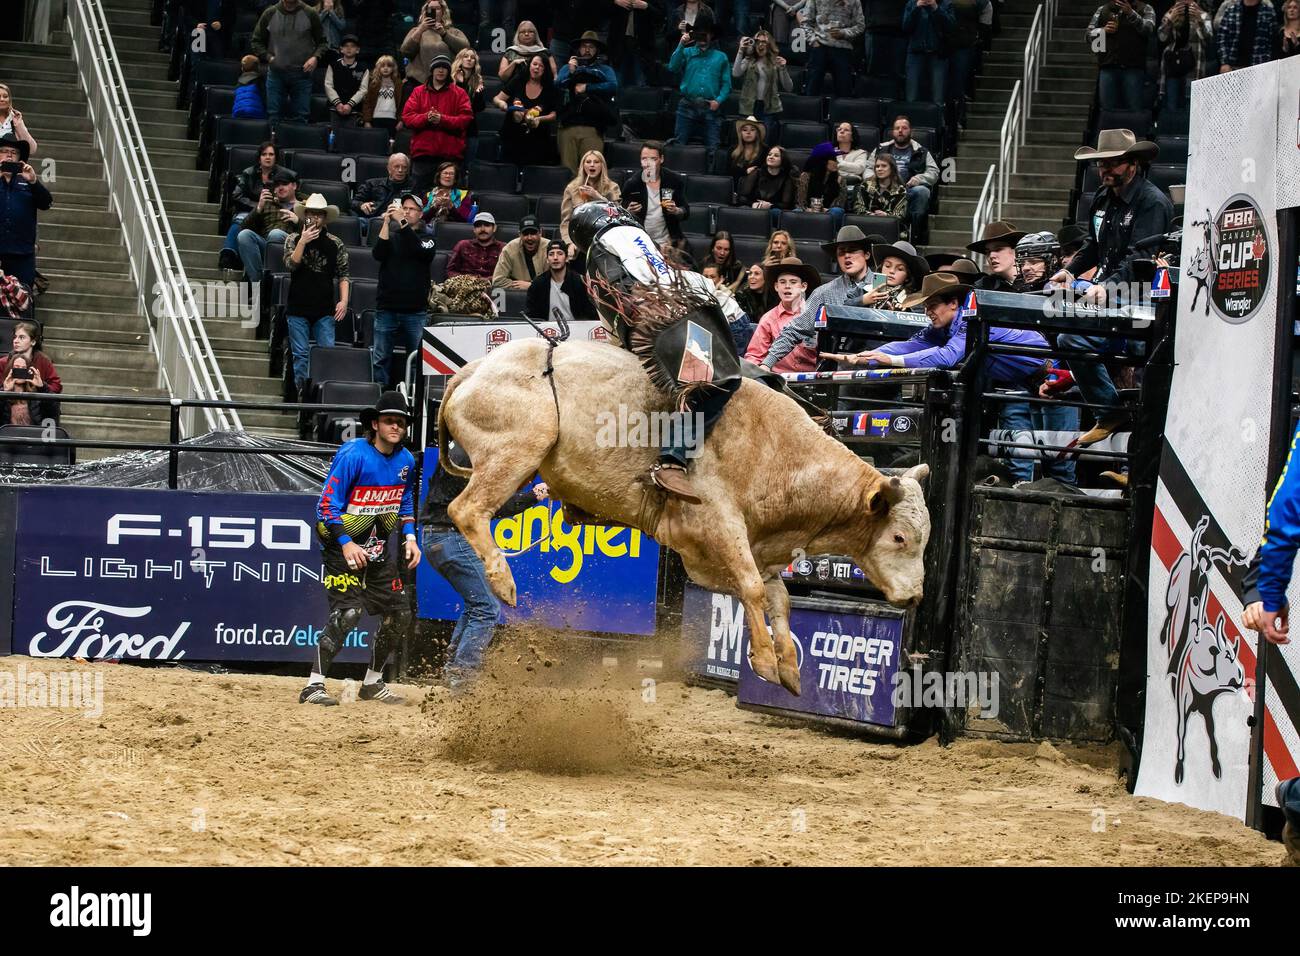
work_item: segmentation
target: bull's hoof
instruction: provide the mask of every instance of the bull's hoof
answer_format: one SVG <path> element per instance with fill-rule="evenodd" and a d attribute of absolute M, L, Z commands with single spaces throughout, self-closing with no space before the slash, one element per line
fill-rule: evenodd
<path fill-rule="evenodd" d="M 489 586 L 496 597 L 506 605 L 514 608 L 517 604 L 517 596 L 516 585 L 511 572 L 503 557 L 498 554 L 491 567 L 487 569 L 487 575 Z"/>
<path fill-rule="evenodd" d="M 801 690 L 801 676 L 797 664 L 793 662 L 788 663 L 782 658 L 778 668 L 781 685 L 796 697 L 800 696 Z"/>
<path fill-rule="evenodd" d="M 777 684 L 783 683 L 780 676 L 776 657 L 774 653 L 769 653 L 759 656 L 750 653 L 748 657 L 750 666 L 757 676 L 770 683 Z"/>

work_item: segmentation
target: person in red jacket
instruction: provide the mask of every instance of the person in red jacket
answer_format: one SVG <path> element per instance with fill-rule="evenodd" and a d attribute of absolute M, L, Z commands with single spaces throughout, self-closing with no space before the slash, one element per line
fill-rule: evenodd
<path fill-rule="evenodd" d="M 20 321 L 15 326 L 9 355 L 0 355 L 0 381 L 5 377 L 11 356 L 26 358 L 34 374 L 33 386 L 35 391 L 57 394 L 62 392 L 62 384 L 52 362 L 42 350 L 42 335 L 39 324 L 27 321 Z"/>
<path fill-rule="evenodd" d="M 411 178 L 417 193 L 426 193 L 432 185 L 435 171 L 440 164 L 447 161 L 460 161 L 466 152 L 466 132 L 473 119 L 473 113 L 468 96 L 463 89 L 451 81 L 451 61 L 446 55 L 437 55 L 432 61 L 427 82 L 412 92 L 403 109 L 402 122 L 412 133 L 410 152 L 412 160 Z"/>

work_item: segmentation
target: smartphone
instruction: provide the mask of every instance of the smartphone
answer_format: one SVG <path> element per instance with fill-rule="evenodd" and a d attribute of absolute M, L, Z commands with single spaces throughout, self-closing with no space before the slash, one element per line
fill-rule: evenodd
<path fill-rule="evenodd" d="M 12 161 L 7 161 L 0 164 L 0 172 L 5 172 L 17 175 L 22 172 L 23 166 L 22 162 Z"/>
<path fill-rule="evenodd" d="M 872 285 L 871 287 L 873 291 L 887 285 L 888 277 L 882 273 L 873 273 L 872 281 Z"/>
<path fill-rule="evenodd" d="M 28 368 L 14 368 L 10 370 L 10 376 L 15 380 L 25 380 L 30 381 L 33 377 L 32 369 Z"/>

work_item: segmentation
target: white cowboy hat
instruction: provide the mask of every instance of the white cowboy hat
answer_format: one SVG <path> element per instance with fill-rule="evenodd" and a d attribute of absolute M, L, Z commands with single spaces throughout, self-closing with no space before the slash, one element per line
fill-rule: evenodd
<path fill-rule="evenodd" d="M 324 212 L 326 225 L 337 219 L 340 213 L 337 206 L 328 204 L 322 193 L 312 193 L 305 202 L 299 201 L 295 206 L 295 214 L 302 220 L 306 212 Z"/>

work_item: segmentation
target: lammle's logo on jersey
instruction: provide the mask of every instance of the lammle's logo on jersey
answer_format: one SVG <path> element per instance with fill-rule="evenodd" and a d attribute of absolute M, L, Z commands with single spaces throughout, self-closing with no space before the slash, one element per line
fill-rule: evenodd
<path fill-rule="evenodd" d="M 1238 194 L 1228 199 L 1213 218 L 1209 240 L 1212 272 L 1210 306 L 1225 321 L 1235 324 L 1245 323 L 1258 311 L 1267 293 L 1270 263 L 1270 252 L 1265 221 L 1258 205 L 1248 195 Z"/>
<path fill-rule="evenodd" d="M 400 508 L 405 489 L 401 486 L 386 487 L 366 486 L 358 486 L 353 489 L 347 509 L 347 514 L 358 515 L 370 515 L 394 512 Z"/>

